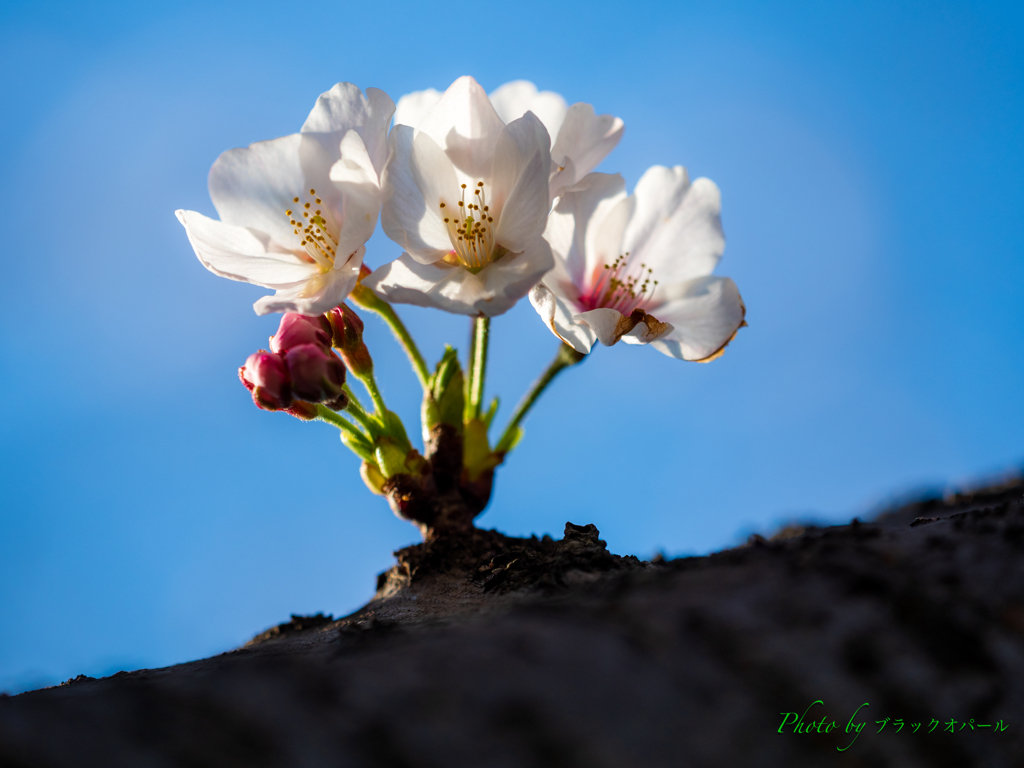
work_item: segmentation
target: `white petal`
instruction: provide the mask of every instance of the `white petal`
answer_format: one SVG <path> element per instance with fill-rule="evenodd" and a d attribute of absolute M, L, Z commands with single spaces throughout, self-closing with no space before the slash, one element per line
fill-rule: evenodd
<path fill-rule="evenodd" d="M 380 267 L 361 281 L 362 285 L 369 288 L 387 301 L 429 307 L 438 307 L 437 301 L 431 297 L 459 268 L 440 262 L 433 264 L 424 264 L 417 261 L 408 253 L 403 253 L 399 258 Z"/>
<path fill-rule="evenodd" d="M 708 178 L 698 178 L 691 185 L 683 201 L 659 236 L 659 240 L 665 243 L 680 242 L 685 248 L 672 260 L 676 267 L 675 280 L 710 274 L 721 257 L 724 250 L 725 240 L 721 224 L 721 194 L 716 184 Z"/>
<path fill-rule="evenodd" d="M 553 266 L 550 249 L 540 237 L 536 242 L 520 254 L 509 254 L 489 265 L 475 275 L 461 266 L 454 266 L 441 262 L 433 264 L 420 264 L 407 254 L 383 266 L 361 282 L 388 301 L 437 308 L 453 313 L 474 316 L 494 316 L 506 312 Z"/>
<path fill-rule="evenodd" d="M 415 128 L 422 120 L 425 115 L 435 106 L 443 94 L 435 89 L 431 88 L 422 91 L 412 92 L 401 97 L 397 103 L 394 115 L 394 123 L 410 126 Z"/>
<path fill-rule="evenodd" d="M 635 211 L 635 198 L 622 196 L 610 201 L 608 207 L 596 212 L 592 224 L 587 230 L 586 237 L 584 275 L 584 285 L 589 288 L 593 285 L 593 280 L 599 275 L 606 265 L 612 265 L 619 256 L 630 252 L 624 243 L 625 233 Z"/>
<path fill-rule="evenodd" d="M 618 143 L 623 133 L 624 125 L 622 120 L 611 115 L 596 115 L 592 104 L 577 103 L 569 107 L 560 129 L 555 137 L 552 149 L 552 159 L 560 166 L 565 164 L 565 159 L 570 158 L 574 166 L 577 180 L 593 171 Z M 564 178 L 559 184 L 566 186 L 573 182 Z M 558 190 L 553 183 L 552 196 L 556 195 Z"/>
<path fill-rule="evenodd" d="M 293 312 L 313 316 L 326 312 L 340 305 L 356 285 L 365 250 L 362 246 L 348 261 L 322 274 L 318 274 L 301 285 L 279 291 L 274 295 L 261 298 L 254 305 L 255 312 L 260 315 L 278 312 Z"/>
<path fill-rule="evenodd" d="M 732 280 L 726 277 L 702 277 L 677 287 L 678 297 L 651 311 L 660 321 L 671 323 L 674 327 L 664 338 L 653 342 L 652 346 L 667 355 L 679 359 L 697 361 L 712 359 L 720 353 L 744 322 L 745 308 L 737 288 Z"/>
<path fill-rule="evenodd" d="M 512 252 L 519 252 L 543 233 L 550 207 L 548 188 L 550 165 L 549 137 L 545 128 L 537 117 L 529 112 L 524 116 L 509 123 L 501 133 L 495 148 L 493 163 L 492 207 L 498 220 L 494 240 Z"/>
<path fill-rule="evenodd" d="M 352 83 L 339 82 L 328 91 L 321 94 L 301 128 L 301 132 L 324 133 L 342 133 L 357 126 L 362 126 L 365 122 L 368 104 L 366 98 L 360 89 Z"/>
<path fill-rule="evenodd" d="M 344 258 L 355 251 L 371 237 L 375 229 L 382 202 L 382 194 L 375 169 L 359 135 L 354 130 L 347 133 L 341 143 L 341 159 L 331 167 L 330 177 L 342 191 L 342 216 L 337 248 L 338 258 Z"/>
<path fill-rule="evenodd" d="M 378 174 L 382 171 L 387 157 L 387 130 L 396 107 L 387 94 L 377 88 L 368 88 L 365 97 L 358 87 L 350 83 L 339 83 L 320 96 L 302 127 L 300 132 L 314 134 L 331 153 L 336 148 L 343 135 L 350 130 L 355 130 L 362 138 L 371 161 Z"/>
<path fill-rule="evenodd" d="M 574 315 L 573 320 L 578 323 L 585 324 L 593 331 L 599 341 L 606 346 L 613 346 L 621 336 L 621 326 L 625 319 L 624 315 L 615 309 L 607 308 L 598 308 Z"/>
<path fill-rule="evenodd" d="M 645 263 L 654 270 L 654 276 L 659 282 L 659 293 L 673 282 L 681 282 L 712 273 L 722 254 L 725 242 L 720 219 L 720 194 L 716 185 L 708 179 L 698 179 L 690 185 L 684 167 L 670 169 L 657 166 L 648 170 L 638 183 L 635 194 L 637 210 L 627 230 L 623 247 L 631 253 L 634 261 Z M 654 299 L 661 300 L 657 292 Z"/>
<path fill-rule="evenodd" d="M 556 136 L 566 116 L 567 106 L 565 99 L 560 95 L 551 91 L 539 92 L 534 84 L 525 80 L 517 80 L 503 85 L 491 93 L 489 97 L 499 117 L 506 124 L 525 115 L 528 111 L 533 112 L 544 125 L 552 139 Z"/>
<path fill-rule="evenodd" d="M 178 210 L 176 216 L 186 229 L 187 235 L 199 259 L 207 269 L 222 277 L 272 288 L 288 287 L 303 282 L 318 271 L 315 266 L 292 254 L 267 251 L 268 238 L 246 228 L 225 224 L 192 211 Z"/>
<path fill-rule="evenodd" d="M 382 181 L 385 200 L 381 216 L 382 226 L 386 235 L 423 263 L 431 263 L 445 256 L 451 248 L 450 239 L 441 219 L 436 216 L 433 209 L 440 201 L 432 202 L 428 211 L 428 204 L 420 187 L 413 166 L 413 150 L 414 130 L 409 126 L 397 125 L 391 131 L 390 140 L 391 150 Z M 420 158 L 425 164 L 430 160 L 428 147 Z"/>
<path fill-rule="evenodd" d="M 417 134 L 414 139 L 410 161 L 415 180 L 422 193 L 426 206 L 426 218 L 431 218 L 436 222 L 439 230 L 445 233 L 444 240 L 450 249 L 450 240 L 443 222 L 446 212 L 454 215 L 462 196 L 453 165 L 448 157 L 428 134 Z M 445 208 L 441 208 L 441 203 L 445 203 Z"/>
<path fill-rule="evenodd" d="M 725 242 L 720 219 L 721 201 L 719 189 L 710 179 L 698 178 L 689 188 L 680 205 L 665 224 L 658 228 L 648 244 L 649 262 L 659 274 L 658 278 L 663 286 L 711 274 L 723 254 Z"/>
<path fill-rule="evenodd" d="M 341 218 L 341 195 L 328 178 L 329 170 L 340 157 L 340 144 L 343 136 L 352 129 L 359 134 L 376 172 L 382 170 L 386 157 L 385 137 L 393 106 L 389 97 L 378 89 L 369 89 L 366 97 L 352 84 L 340 83 L 320 97 L 299 133 L 225 152 L 214 163 L 209 176 L 210 195 L 224 223 L 265 231 L 283 249 L 297 248 L 300 238 L 295 235 L 285 211 L 293 207 L 293 197 L 305 197 L 314 188 L 330 218 Z"/>
<path fill-rule="evenodd" d="M 384 91 L 374 88 L 367 88 L 367 121 L 359 132 L 366 146 L 367 150 L 379 177 L 386 162 L 388 151 L 387 136 L 395 106 L 393 101 Z"/>
<path fill-rule="evenodd" d="M 559 278 L 577 285 L 582 285 L 583 264 L 582 259 L 582 248 L 577 246 L 576 238 L 577 230 L 577 221 L 571 212 L 559 211 L 557 206 L 549 215 L 544 235 L 552 249 L 556 265 L 555 269 L 560 272 Z M 579 231 L 585 231 L 584 226 L 580 223 Z"/>
<path fill-rule="evenodd" d="M 340 143 L 340 158 L 330 169 L 329 176 L 332 181 L 342 186 L 344 192 L 344 185 L 353 184 L 358 186 L 369 184 L 379 187 L 379 180 L 371 158 L 360 135 L 354 129 L 345 133 Z"/>
<path fill-rule="evenodd" d="M 611 225 L 606 227 L 602 237 L 598 237 L 600 226 L 616 206 L 626 198 L 624 181 L 620 175 L 591 173 L 577 185 L 563 193 L 548 218 L 545 237 L 551 245 L 557 261 L 563 264 L 572 282 L 579 287 L 584 287 L 589 262 L 591 272 L 596 264 L 612 263 L 620 252 L 621 236 L 617 237 Z M 618 222 L 629 213 L 626 209 L 612 221 Z"/>
<path fill-rule="evenodd" d="M 627 230 L 623 245 L 632 253 L 639 253 L 644 250 L 657 227 L 661 226 L 678 208 L 689 187 L 689 178 L 685 168 L 681 166 L 670 168 L 662 166 L 653 166 L 646 171 L 637 184 L 633 195 L 636 200 L 636 211 Z"/>
<path fill-rule="evenodd" d="M 564 157 L 560 164 L 552 160 L 552 166 L 549 184 L 549 196 L 553 200 L 563 194 L 574 186 L 578 178 L 574 162 L 570 157 Z"/>
<path fill-rule="evenodd" d="M 531 303 L 549 329 L 560 339 L 582 353 L 589 353 L 597 339 L 597 335 L 589 325 L 573 320 L 573 310 L 566 300 L 546 285 L 546 281 L 539 283 L 528 293 Z"/>
<path fill-rule="evenodd" d="M 542 237 L 538 236 L 519 253 L 509 253 L 497 261 L 486 266 L 477 276 L 483 280 L 485 291 L 482 303 L 478 303 L 477 308 L 480 313 L 490 316 L 501 314 L 509 309 L 520 299 L 527 295 L 530 289 L 540 281 L 544 275 L 553 268 L 554 262 L 550 247 Z"/>
<path fill-rule="evenodd" d="M 491 171 L 491 160 L 498 137 L 504 126 L 482 88 L 472 77 L 464 76 L 455 81 L 436 104 L 417 125 L 416 133 L 425 132 L 447 153 L 455 167 L 472 179 L 484 180 Z"/>
<path fill-rule="evenodd" d="M 298 239 L 294 234 L 285 211 L 292 207 L 292 196 L 302 195 L 310 186 L 302 161 L 304 155 L 318 155 L 322 149 L 316 143 L 298 133 L 281 138 L 255 143 L 246 148 L 231 149 L 220 155 L 211 168 L 208 181 L 210 195 L 222 221 L 228 224 L 253 228 L 267 233 L 281 244 L 298 246 Z M 321 186 L 327 186 L 327 165 L 323 172 Z M 307 152 L 303 152 L 304 145 L 310 145 Z"/>

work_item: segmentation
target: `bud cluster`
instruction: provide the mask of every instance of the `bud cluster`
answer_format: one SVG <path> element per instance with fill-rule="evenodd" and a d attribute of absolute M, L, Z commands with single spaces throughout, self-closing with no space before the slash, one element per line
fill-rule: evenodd
<path fill-rule="evenodd" d="M 322 403 L 335 411 L 346 407 L 347 399 L 343 389 L 346 373 L 345 366 L 331 350 L 333 333 L 331 326 L 323 316 L 311 317 L 294 313 L 285 313 L 282 318 L 278 331 L 270 340 L 270 351 L 260 350 L 250 356 L 239 370 L 239 378 L 251 393 L 255 404 L 264 410 L 285 410 L 301 418 L 312 418 L 317 411 L 311 404 Z"/>

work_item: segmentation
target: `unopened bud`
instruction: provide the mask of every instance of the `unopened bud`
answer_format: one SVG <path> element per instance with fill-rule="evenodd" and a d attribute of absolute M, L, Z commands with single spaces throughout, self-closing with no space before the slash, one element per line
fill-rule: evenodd
<path fill-rule="evenodd" d="M 275 410 L 286 408 L 292 403 L 292 393 L 287 366 L 282 356 L 265 350 L 251 354 L 239 371 L 239 376 L 242 382 L 251 393 L 255 404 L 262 409 Z"/>
<path fill-rule="evenodd" d="M 291 348 L 284 357 L 291 380 L 291 389 L 294 397 L 314 403 L 331 402 L 337 401 L 343 394 L 343 386 L 345 382 L 345 368 L 335 355 L 318 344 L 309 343 Z"/>
<path fill-rule="evenodd" d="M 305 344 L 314 343 L 330 348 L 332 331 L 330 325 L 322 315 L 314 317 L 293 313 L 285 313 L 282 318 L 277 333 L 269 340 L 272 352 L 283 354 L 294 347 Z"/>
<path fill-rule="evenodd" d="M 364 325 L 362 319 L 347 305 L 343 304 L 330 312 L 327 316 L 329 323 L 333 330 L 333 343 L 347 367 L 355 376 L 362 378 L 371 375 L 373 367 L 372 359 L 362 337 Z"/>
<path fill-rule="evenodd" d="M 440 424 L 447 424 L 455 428 L 460 435 L 463 429 L 464 381 L 456 351 L 448 345 L 443 356 L 430 380 L 428 390 L 425 394 L 422 409 L 422 418 L 425 434 L 429 434 L 432 429 Z"/>
<path fill-rule="evenodd" d="M 341 442 L 361 459 L 365 461 L 375 462 L 374 449 L 371 443 L 365 438 L 347 431 L 343 430 L 339 433 Z"/>
<path fill-rule="evenodd" d="M 333 331 L 333 343 L 336 348 L 342 348 L 354 346 L 361 342 L 364 324 L 361 318 L 347 305 L 343 304 L 326 314 L 326 318 Z"/>
<path fill-rule="evenodd" d="M 360 476 L 369 490 L 376 495 L 384 495 L 383 487 L 386 481 L 385 477 L 374 462 L 365 461 L 361 464 L 360 471 Z"/>
<path fill-rule="evenodd" d="M 409 474 L 406 464 L 408 454 L 407 450 L 397 445 L 385 436 L 377 441 L 375 447 L 375 459 L 380 470 L 385 477 L 390 477 L 397 474 Z"/>

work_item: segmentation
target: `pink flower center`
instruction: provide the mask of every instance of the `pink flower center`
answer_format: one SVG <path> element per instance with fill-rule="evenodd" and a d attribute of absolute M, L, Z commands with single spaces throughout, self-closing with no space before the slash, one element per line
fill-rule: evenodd
<path fill-rule="evenodd" d="M 614 309 L 627 316 L 636 308 L 643 308 L 652 297 L 658 281 L 652 279 L 653 270 L 640 263 L 636 269 L 630 262 L 630 253 L 618 256 L 613 263 L 597 267 L 591 275 L 590 286 L 581 292 L 580 301 L 586 311 L 601 308 L 609 308 Z"/>

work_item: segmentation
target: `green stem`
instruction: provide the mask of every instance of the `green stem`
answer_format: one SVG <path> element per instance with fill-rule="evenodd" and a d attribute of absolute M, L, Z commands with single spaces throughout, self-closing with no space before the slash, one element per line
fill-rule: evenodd
<path fill-rule="evenodd" d="M 341 430 L 350 434 L 354 439 L 364 442 L 368 450 L 372 451 L 372 446 L 366 439 L 365 435 L 355 426 L 343 418 L 337 413 L 323 405 L 318 403 L 317 408 L 317 418 L 333 425 Z"/>
<path fill-rule="evenodd" d="M 383 424 L 387 424 L 386 419 L 387 409 L 380 391 L 373 375 L 372 372 L 360 379 L 369 394 L 374 405 L 376 414 Z"/>
<path fill-rule="evenodd" d="M 427 365 L 409 331 L 388 302 L 381 299 L 367 288 L 357 284 L 351 295 L 352 300 L 358 305 L 381 316 L 405 351 L 422 386 L 425 391 L 429 388 L 429 373 Z"/>
<path fill-rule="evenodd" d="M 468 423 L 473 417 L 471 402 L 471 391 L 473 387 L 473 378 L 475 367 L 476 339 L 476 327 L 475 320 L 471 320 L 469 346 L 465 371 L 464 382 L 464 395 L 463 399 L 464 405 L 464 422 Z"/>
<path fill-rule="evenodd" d="M 472 342 L 471 346 L 472 352 L 470 360 L 470 385 L 468 402 L 469 416 L 474 419 L 479 419 L 483 397 L 488 350 L 490 317 L 479 317 L 474 319 Z"/>
<path fill-rule="evenodd" d="M 545 371 L 534 382 L 517 405 L 511 418 L 500 438 L 495 448 L 495 453 L 502 455 L 510 451 L 515 441 L 519 425 L 542 393 L 560 371 L 582 361 L 586 356 L 563 342 L 554 358 Z"/>
<path fill-rule="evenodd" d="M 380 431 L 380 427 L 367 412 L 347 382 L 343 388 L 349 400 L 345 410 L 352 415 L 354 419 L 372 435 Z"/>
<path fill-rule="evenodd" d="M 348 397 L 350 406 L 353 406 L 365 415 L 366 411 L 360 400 L 352 389 L 348 381 L 343 384 L 343 390 Z M 348 380 L 351 380 L 350 376 Z"/>

